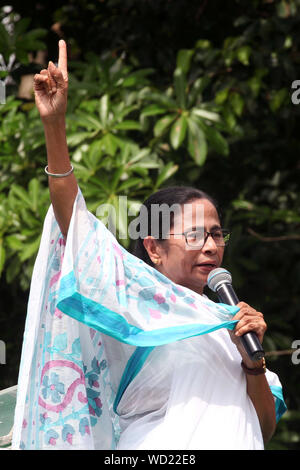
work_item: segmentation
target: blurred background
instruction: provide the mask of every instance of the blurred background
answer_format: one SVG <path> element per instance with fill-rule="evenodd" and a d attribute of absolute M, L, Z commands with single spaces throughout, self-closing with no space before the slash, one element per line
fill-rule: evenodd
<path fill-rule="evenodd" d="M 70 73 L 67 124 L 68 143 L 77 178 L 90 210 L 95 213 L 100 204 L 111 203 L 118 213 L 116 231 L 126 231 L 129 220 L 119 209 L 119 196 L 127 196 L 128 210 L 136 212 L 145 198 L 160 187 L 182 184 L 198 187 L 217 199 L 223 214 L 223 226 L 232 230 L 232 241 L 227 250 L 224 265 L 231 272 L 238 297 L 264 313 L 268 328 L 264 343 L 268 368 L 278 374 L 282 382 L 288 411 L 281 420 L 268 449 L 300 449 L 300 355 L 294 347 L 300 348 L 300 190 L 300 138 L 299 134 L 300 98 L 295 81 L 300 79 L 300 0 L 144 0 L 52 1 L 27 2 L 11 2 L 0 8 L 0 84 L 6 96 L 0 105 L 0 339 L 5 344 L 5 364 L 0 364 L 0 390 L 17 384 L 30 281 L 45 216 L 50 203 L 45 172 L 46 152 L 42 125 L 35 107 L 32 86 L 34 74 L 47 66 L 49 60 L 57 61 L 58 39 L 67 41 Z M 129 237 L 119 241 L 128 249 L 132 249 Z"/>

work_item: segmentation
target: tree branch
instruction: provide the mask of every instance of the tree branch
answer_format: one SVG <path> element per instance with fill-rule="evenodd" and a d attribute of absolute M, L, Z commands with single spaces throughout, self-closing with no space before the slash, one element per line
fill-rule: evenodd
<path fill-rule="evenodd" d="M 257 238 L 261 241 L 266 242 L 276 242 L 281 241 L 296 240 L 300 240 L 300 235 L 287 235 L 275 237 L 266 237 L 259 234 L 252 229 L 250 228 L 247 229 L 247 230 L 249 234 L 250 234 Z"/>
<path fill-rule="evenodd" d="M 269 351 L 265 353 L 266 357 L 269 356 L 276 356 L 289 355 L 294 354 L 292 353 L 296 351 L 296 349 L 288 349 L 288 350 L 270 351 Z"/>

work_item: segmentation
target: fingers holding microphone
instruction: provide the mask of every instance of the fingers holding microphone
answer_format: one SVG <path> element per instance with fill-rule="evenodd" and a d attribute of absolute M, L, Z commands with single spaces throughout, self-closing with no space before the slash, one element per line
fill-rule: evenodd
<path fill-rule="evenodd" d="M 240 309 L 238 313 L 233 317 L 233 320 L 239 320 L 235 328 L 234 333 L 236 337 L 239 337 L 250 331 L 255 332 L 260 342 L 262 344 L 264 335 L 267 329 L 267 326 L 264 320 L 264 317 L 262 313 L 257 311 L 253 308 L 244 302 L 239 302 L 237 305 Z"/>
<path fill-rule="evenodd" d="M 244 363 L 246 366 L 253 367 L 254 361 L 259 359 L 250 359 L 249 353 L 245 348 L 246 345 L 241 341 L 246 333 L 254 333 L 259 341 L 260 345 L 263 343 L 264 334 L 265 334 L 267 327 L 262 313 L 257 311 L 253 308 L 244 302 L 240 302 L 236 305 L 240 308 L 239 312 L 231 319 L 238 321 L 233 331 L 229 332 L 232 342 L 234 343 L 241 355 Z"/>

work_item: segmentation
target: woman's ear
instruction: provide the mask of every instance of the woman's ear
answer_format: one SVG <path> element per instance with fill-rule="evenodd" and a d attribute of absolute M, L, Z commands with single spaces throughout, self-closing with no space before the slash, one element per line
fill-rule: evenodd
<path fill-rule="evenodd" d="M 155 238 L 151 236 L 147 236 L 143 241 L 143 244 L 147 252 L 149 257 L 153 263 L 157 265 L 161 264 L 161 249 L 160 245 Z"/>

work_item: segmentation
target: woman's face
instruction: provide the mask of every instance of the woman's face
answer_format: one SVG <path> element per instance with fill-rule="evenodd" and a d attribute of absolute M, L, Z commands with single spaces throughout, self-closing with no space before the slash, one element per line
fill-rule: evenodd
<path fill-rule="evenodd" d="M 212 237 L 208 236 L 204 245 L 200 248 L 192 249 L 186 245 L 185 235 L 179 236 L 173 233 L 179 234 L 196 228 L 203 228 L 207 233 L 221 227 L 219 218 L 216 209 L 212 203 L 206 199 L 198 199 L 184 205 L 183 216 L 174 216 L 174 223 L 169 232 L 169 238 L 163 242 L 159 243 L 151 237 L 147 237 L 144 241 L 144 245 L 152 261 L 158 260 L 156 266 L 159 271 L 177 284 L 187 287 L 196 292 L 202 294 L 210 271 L 220 266 L 222 262 L 224 251 L 224 247 L 217 246 Z M 202 222 L 200 227 L 199 220 Z"/>

